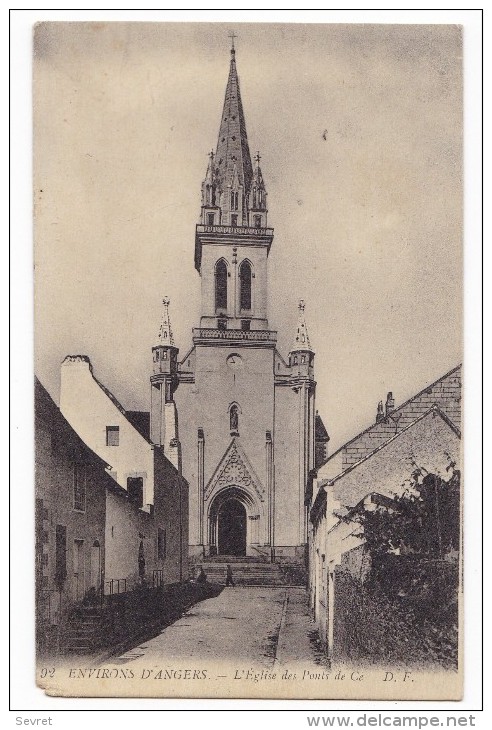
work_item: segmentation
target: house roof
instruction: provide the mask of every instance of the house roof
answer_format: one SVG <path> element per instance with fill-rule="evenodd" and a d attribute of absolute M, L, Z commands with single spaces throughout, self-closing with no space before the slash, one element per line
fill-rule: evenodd
<path fill-rule="evenodd" d="M 121 404 L 111 391 L 96 378 L 91 367 L 91 373 L 94 380 L 101 389 L 133 427 L 148 443 L 152 445 L 150 438 L 150 415 L 148 412 L 140 411 L 127 411 Z M 91 366 L 89 359 L 88 360 L 88 361 Z"/>
<path fill-rule="evenodd" d="M 326 442 L 330 440 L 330 438 L 326 428 L 320 415 L 316 411 L 315 422 L 315 442 Z"/>
<path fill-rule="evenodd" d="M 61 443 L 70 444 L 86 458 L 103 469 L 110 465 L 94 452 L 80 437 L 65 418 L 45 388 L 35 375 L 35 397 L 34 401 L 36 418 L 44 422 L 49 428 L 51 432 L 55 432 L 59 434 Z"/>
<path fill-rule="evenodd" d="M 326 498 L 326 487 L 331 486 L 358 468 L 378 453 L 389 447 L 392 443 L 403 435 L 432 413 L 440 417 L 455 434 L 458 438 L 462 438 L 460 431 L 456 426 L 436 404 L 418 417 L 411 423 L 399 431 L 393 436 L 375 448 L 369 453 L 365 455 L 358 461 L 352 464 L 335 476 L 331 478 L 323 480 L 318 484 L 319 489 L 311 509 L 311 519 L 315 519 Z M 353 509 L 350 505 L 346 509 Z"/>
<path fill-rule="evenodd" d="M 390 438 L 383 443 L 379 445 L 369 453 L 363 456 L 360 460 L 349 466 L 333 478 L 327 479 L 321 482 L 322 485 L 332 485 L 344 476 L 355 469 L 374 455 L 387 447 L 414 426 L 425 418 L 431 413 L 438 414 L 460 439 L 461 437 L 461 432 L 455 425 L 437 405 L 434 405 L 424 413 L 407 426 L 403 428 Z"/>
<path fill-rule="evenodd" d="M 63 448 L 72 448 L 72 458 L 84 459 L 100 469 L 100 476 L 101 486 L 122 497 L 128 498 L 127 491 L 123 488 L 107 473 L 106 468 L 110 466 L 84 442 L 65 418 L 39 379 L 35 375 L 35 410 L 36 418 L 42 420 L 47 426 L 51 432 L 59 436 L 59 444 L 63 444 Z"/>
<path fill-rule="evenodd" d="M 150 412 L 146 411 L 125 411 L 126 417 L 134 427 L 146 440 L 150 440 Z"/>
<path fill-rule="evenodd" d="M 459 370 L 462 366 L 461 363 L 430 384 L 426 385 L 423 389 L 408 399 L 403 403 L 392 411 L 391 415 L 392 417 L 405 409 L 408 405 L 421 396 L 428 390 L 434 387 L 440 382 Z M 331 461 L 336 456 L 363 436 L 379 426 L 379 422 L 375 422 L 365 429 L 360 432 L 351 439 L 341 446 L 327 458 L 319 468 Z M 446 417 L 444 413 L 440 410 L 441 415 L 450 423 L 452 422 Z M 460 436 L 458 429 L 457 431 Z"/>

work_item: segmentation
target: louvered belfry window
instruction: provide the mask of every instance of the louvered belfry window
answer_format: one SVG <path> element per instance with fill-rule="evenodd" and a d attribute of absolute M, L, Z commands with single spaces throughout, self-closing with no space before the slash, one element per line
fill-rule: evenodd
<path fill-rule="evenodd" d="M 241 310 L 251 310 L 251 291 L 252 275 L 251 266 L 248 261 L 243 261 L 241 265 L 239 274 L 240 278 L 240 306 Z"/>
<path fill-rule="evenodd" d="M 227 310 L 227 268 L 226 264 L 222 259 L 216 264 L 215 277 L 215 305 L 216 311 L 223 310 Z"/>

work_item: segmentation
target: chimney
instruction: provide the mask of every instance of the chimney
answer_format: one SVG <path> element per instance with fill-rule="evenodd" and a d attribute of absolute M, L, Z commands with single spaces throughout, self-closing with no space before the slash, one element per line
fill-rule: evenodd
<path fill-rule="evenodd" d="M 383 420 L 385 416 L 384 413 L 383 405 L 382 401 L 379 401 L 377 408 L 376 420 L 376 424 Z"/>
<path fill-rule="evenodd" d="M 395 403 L 392 392 L 388 392 L 385 406 L 386 408 L 386 416 L 387 416 L 393 411 L 395 407 Z"/>

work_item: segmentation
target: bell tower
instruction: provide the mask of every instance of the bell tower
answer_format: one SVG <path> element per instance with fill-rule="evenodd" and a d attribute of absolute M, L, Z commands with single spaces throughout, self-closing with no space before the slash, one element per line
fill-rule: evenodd
<path fill-rule="evenodd" d="M 260 154 L 256 155 L 254 169 L 251 159 L 237 72 L 234 47 L 232 47 L 229 73 L 216 150 L 210 152 L 205 178 L 202 184 L 202 200 L 200 221 L 196 228 L 195 245 L 195 267 L 201 275 L 202 300 L 201 307 L 201 327 L 228 330 L 267 330 L 267 259 L 273 239 L 273 229 L 267 227 L 267 194 L 260 166 Z"/>
<path fill-rule="evenodd" d="M 179 387 L 175 393 L 183 451 L 183 472 L 190 486 L 189 536 L 191 561 L 214 560 L 216 556 L 234 555 L 295 565 L 302 575 L 307 538 L 306 499 L 309 473 L 314 468 L 315 399 L 314 352 L 309 342 L 302 301 L 294 346 L 286 360 L 277 349 L 277 332 L 270 329 L 267 313 L 267 265 L 274 232 L 268 225 L 268 198 L 259 152 L 251 159 L 236 63 L 236 50 L 231 47 L 229 68 L 216 148 L 209 153 L 201 191 L 200 217 L 195 228 L 195 267 L 200 276 L 201 307 L 199 324 L 193 330 L 192 346 L 178 363 Z M 166 324 L 154 353 L 154 374 L 152 378 L 155 439 L 167 444 L 169 429 L 165 416 L 174 406 L 175 373 L 172 347 L 162 349 L 162 339 L 175 346 Z"/>

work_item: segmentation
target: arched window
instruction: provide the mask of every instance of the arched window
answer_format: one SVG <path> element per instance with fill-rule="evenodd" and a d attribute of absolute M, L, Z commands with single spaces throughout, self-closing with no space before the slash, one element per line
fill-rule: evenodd
<path fill-rule="evenodd" d="M 228 275 L 226 262 L 222 259 L 217 262 L 215 269 L 215 305 L 216 311 L 223 310 L 227 310 L 227 277 Z"/>
<path fill-rule="evenodd" d="M 240 284 L 240 310 L 251 310 L 251 289 L 252 275 L 251 264 L 247 261 L 242 261 L 239 272 Z"/>
<path fill-rule="evenodd" d="M 237 404 L 232 404 L 229 411 L 230 417 L 230 430 L 231 434 L 238 434 L 239 430 L 239 410 Z"/>

